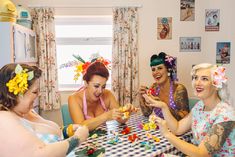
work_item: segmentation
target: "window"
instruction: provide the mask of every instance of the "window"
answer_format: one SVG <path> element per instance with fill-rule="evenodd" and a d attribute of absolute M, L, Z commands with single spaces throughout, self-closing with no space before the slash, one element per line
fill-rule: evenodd
<path fill-rule="evenodd" d="M 112 16 L 92 16 L 86 17 L 56 17 L 55 22 L 56 41 L 57 47 L 57 55 L 58 77 L 59 91 L 70 90 L 77 90 L 82 84 L 82 78 L 75 82 L 73 79 L 75 72 L 74 74 L 75 67 L 59 68 L 62 64 L 76 60 L 73 56 L 73 54 L 77 55 L 77 54 L 81 56 L 85 61 L 90 61 L 91 56 L 99 54 L 101 56 L 111 61 L 112 57 Z M 111 88 L 111 76 L 107 83 L 107 88 Z"/>

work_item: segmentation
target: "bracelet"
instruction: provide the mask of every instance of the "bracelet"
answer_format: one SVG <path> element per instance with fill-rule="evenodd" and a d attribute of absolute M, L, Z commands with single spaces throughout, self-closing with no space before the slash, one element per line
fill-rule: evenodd
<path fill-rule="evenodd" d="M 67 126 L 63 127 L 62 131 L 64 138 L 65 139 L 69 137 L 67 133 Z"/>
<path fill-rule="evenodd" d="M 69 124 L 67 128 L 67 135 L 70 137 L 74 135 L 73 126 L 72 124 Z"/>

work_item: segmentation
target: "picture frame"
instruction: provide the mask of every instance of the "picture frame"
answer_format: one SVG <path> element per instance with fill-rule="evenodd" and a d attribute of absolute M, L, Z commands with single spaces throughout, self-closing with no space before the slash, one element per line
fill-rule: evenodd
<path fill-rule="evenodd" d="M 230 64 L 231 48 L 231 42 L 217 42 L 216 45 L 216 64 Z"/>
<path fill-rule="evenodd" d="M 180 21 L 195 21 L 195 0 L 180 0 Z"/>
<path fill-rule="evenodd" d="M 220 10 L 218 9 L 206 9 L 205 12 L 205 31 L 219 31 L 220 23 Z"/>
<path fill-rule="evenodd" d="M 168 40 L 172 39 L 172 17 L 158 17 L 157 20 L 157 39 L 160 40 Z"/>
<path fill-rule="evenodd" d="M 182 52 L 201 52 L 201 37 L 180 37 L 179 40 L 179 51 Z"/>

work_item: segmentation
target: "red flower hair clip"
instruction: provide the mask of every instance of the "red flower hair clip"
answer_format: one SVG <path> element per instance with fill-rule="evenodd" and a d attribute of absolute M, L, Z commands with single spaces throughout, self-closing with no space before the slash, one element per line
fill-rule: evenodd
<path fill-rule="evenodd" d="M 94 56 L 96 57 L 90 60 L 92 61 L 87 61 L 83 60 L 81 56 L 77 55 L 73 55 L 73 57 L 77 59 L 77 61 L 72 61 L 72 62 L 70 61 L 64 64 L 60 65 L 60 69 L 62 68 L 75 66 L 76 69 L 75 70 L 74 80 L 77 81 L 80 76 L 85 74 L 88 68 L 91 64 L 95 62 L 99 62 L 103 63 L 106 67 L 108 69 L 112 68 L 109 65 L 112 63 L 108 60 L 104 59 L 105 58 L 98 56 Z"/>

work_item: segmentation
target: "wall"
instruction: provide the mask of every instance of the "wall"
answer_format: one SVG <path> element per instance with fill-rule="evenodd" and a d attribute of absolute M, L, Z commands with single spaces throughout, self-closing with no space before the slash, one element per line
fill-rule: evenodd
<path fill-rule="evenodd" d="M 111 14 L 111 9 L 107 6 L 118 5 L 124 6 L 133 5 L 139 5 L 143 6 L 139 10 L 139 53 L 140 63 L 139 67 L 140 75 L 140 83 L 148 85 L 154 80 L 150 77 L 145 76 L 151 76 L 151 71 L 149 67 L 149 59 L 152 54 L 163 51 L 178 58 L 178 74 L 180 82 L 186 85 L 190 97 L 193 97 L 191 85 L 191 80 L 190 71 L 193 64 L 197 64 L 203 62 L 215 63 L 216 41 L 231 41 L 231 64 L 226 65 L 229 79 L 229 86 L 231 93 L 235 93 L 235 82 L 232 81 L 235 75 L 232 71 L 235 65 L 233 50 L 233 44 L 235 40 L 234 36 L 235 32 L 235 22 L 231 17 L 235 4 L 235 0 L 223 0 L 225 1 L 217 0 L 196 0 L 195 7 L 195 22 L 180 21 L 180 1 L 174 0 L 98 0 L 100 1 L 92 0 L 65 0 L 67 1 L 59 0 L 54 0 L 50 1 L 44 0 L 36 0 L 32 1 L 28 0 L 17 0 L 17 3 L 42 6 L 78 6 L 82 7 L 86 6 L 86 8 L 56 8 L 56 15 L 84 15 L 88 14 L 93 15 L 104 15 Z M 173 25 L 172 40 L 157 40 L 156 29 L 157 17 L 173 17 Z M 204 32 L 204 23 L 205 9 L 220 9 L 220 32 Z M 201 52 L 179 52 L 179 36 L 201 36 L 202 47 Z M 67 101 L 68 92 L 62 94 L 62 103 L 66 103 Z M 91 6 L 93 8 L 87 8 L 87 6 Z M 98 6 L 100 8 L 94 8 L 94 6 Z M 231 98 L 235 99 L 233 94 Z M 16 3 L 16 0 L 12 1 Z M 100 7 L 104 5 L 104 8 Z"/>

